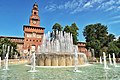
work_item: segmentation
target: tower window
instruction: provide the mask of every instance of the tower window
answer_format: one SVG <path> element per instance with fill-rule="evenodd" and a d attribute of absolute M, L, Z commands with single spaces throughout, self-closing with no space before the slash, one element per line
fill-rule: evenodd
<path fill-rule="evenodd" d="M 35 15 L 38 13 L 34 12 L 34 16 Z"/>

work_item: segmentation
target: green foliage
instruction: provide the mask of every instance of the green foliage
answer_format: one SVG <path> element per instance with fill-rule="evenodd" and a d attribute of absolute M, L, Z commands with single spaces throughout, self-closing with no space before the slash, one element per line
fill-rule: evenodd
<path fill-rule="evenodd" d="M 62 26 L 58 23 L 56 23 L 54 24 L 52 29 L 55 31 L 58 30 L 58 31 L 62 31 Z"/>
<path fill-rule="evenodd" d="M 77 40 L 78 32 L 77 32 L 79 29 L 76 24 L 77 23 L 73 23 L 71 26 L 67 26 L 69 25 L 65 26 L 64 31 L 68 33 L 69 32 L 72 34 L 73 38 L 73 44 L 75 44 L 76 46 L 78 39 Z"/>
<path fill-rule="evenodd" d="M 73 44 L 75 44 L 76 46 L 78 39 L 77 40 L 78 33 L 77 31 L 79 30 L 76 24 L 77 23 L 73 23 L 71 26 L 71 32 L 73 36 Z"/>
<path fill-rule="evenodd" d="M 109 43 L 108 49 L 108 53 L 116 53 L 118 56 L 118 54 L 120 51 L 120 50 L 116 45 L 115 43 L 117 43 L 113 41 Z"/>
<path fill-rule="evenodd" d="M 115 38 L 115 35 L 111 34 L 109 34 L 108 37 L 108 42 L 112 42 Z"/>
<path fill-rule="evenodd" d="M 15 42 L 11 42 L 9 39 L 5 38 L 1 38 L 0 41 L 0 55 L 3 59 L 7 52 L 7 47 L 10 46 L 9 57 L 10 58 L 12 58 L 15 53 L 19 54 L 17 50 L 17 44 Z M 6 45 L 3 47 L 3 44 Z M 13 48 L 13 49 L 10 48 L 14 47 Z M 4 52 L 3 49 L 3 48 L 4 48 Z M 4 47 L 6 46 L 6 48 Z"/>
<path fill-rule="evenodd" d="M 120 49 L 119 44 L 119 43 L 118 41 L 115 45 L 114 42 L 115 36 L 113 34 L 109 34 L 108 36 L 108 33 L 107 26 L 100 24 L 102 23 L 98 23 L 96 24 L 92 24 L 88 25 L 84 28 L 83 35 L 85 36 L 86 42 L 86 48 L 88 49 L 92 49 L 92 47 L 95 51 L 95 56 L 98 57 L 103 54 L 102 53 L 102 52 L 113 53 L 114 52 L 115 53 L 119 53 L 119 47 Z"/>
<path fill-rule="evenodd" d="M 65 26 L 63 31 L 67 32 L 67 33 L 71 32 L 71 27 L 67 25 L 68 26 Z"/>
<path fill-rule="evenodd" d="M 68 34 L 70 32 L 72 34 L 73 38 L 73 44 L 77 44 L 78 38 L 77 40 L 78 32 L 77 31 L 79 30 L 76 24 L 77 23 L 72 23 L 71 26 L 68 26 L 68 25 L 64 27 L 63 31 L 67 32 Z M 53 26 L 53 28 L 52 28 L 56 35 L 56 31 L 59 30 L 57 31 L 62 31 L 62 27 L 59 23 L 55 23 Z M 53 35 L 52 37 L 56 38 L 55 37 L 57 36 Z M 50 34 L 52 35 L 52 33 Z"/>

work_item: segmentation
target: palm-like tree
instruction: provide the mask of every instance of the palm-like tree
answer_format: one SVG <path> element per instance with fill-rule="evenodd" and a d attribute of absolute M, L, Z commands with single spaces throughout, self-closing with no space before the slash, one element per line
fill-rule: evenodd
<path fill-rule="evenodd" d="M 5 56 L 6 55 L 8 46 L 10 46 L 9 54 L 9 58 L 13 58 L 13 55 L 16 53 L 18 53 L 17 48 L 17 44 L 15 42 L 11 42 L 9 39 L 5 38 L 1 38 L 0 41 L 0 55 L 2 58 L 2 60 Z M 7 46 L 6 47 L 4 46 L 3 45 L 3 44 Z M 4 47 L 4 52 L 3 50 Z"/>

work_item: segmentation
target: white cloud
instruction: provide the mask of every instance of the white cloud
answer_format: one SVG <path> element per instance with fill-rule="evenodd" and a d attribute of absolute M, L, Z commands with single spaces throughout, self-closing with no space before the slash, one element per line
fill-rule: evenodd
<path fill-rule="evenodd" d="M 71 14 L 78 13 L 76 12 L 81 12 L 82 10 L 82 8 L 78 7 L 76 9 L 69 13 Z"/>
<path fill-rule="evenodd" d="M 115 24 L 120 23 L 120 20 L 115 20 L 109 23 L 110 24 Z"/>
<path fill-rule="evenodd" d="M 49 5 L 44 8 L 47 9 L 49 11 L 55 11 L 56 9 L 56 4 L 51 4 L 53 5 Z"/>
<path fill-rule="evenodd" d="M 115 16 L 111 18 L 113 19 L 119 19 L 120 17 L 120 15 Z"/>
<path fill-rule="evenodd" d="M 111 0 L 105 3 L 107 6 L 112 5 L 115 3 L 115 0 Z"/>
<path fill-rule="evenodd" d="M 109 11 L 115 9 L 117 7 L 114 6 L 112 6 L 108 8 L 104 11 Z"/>
<path fill-rule="evenodd" d="M 115 9 L 120 10 L 120 6 L 117 4 L 120 4 L 120 0 L 71 0 L 64 2 L 64 3 L 59 5 L 55 4 L 51 4 L 47 6 L 46 6 L 45 10 L 46 9 L 49 11 L 62 10 L 63 9 L 64 11 L 64 9 L 68 11 L 70 12 L 68 13 L 75 13 L 80 12 L 86 10 L 93 10 L 91 9 L 97 10 L 101 10 L 108 11 L 117 10 Z"/>
<path fill-rule="evenodd" d="M 120 0 L 119 0 L 115 3 L 117 4 L 120 4 Z"/>
<path fill-rule="evenodd" d="M 63 9 L 65 7 L 63 5 L 59 5 L 58 8 L 59 9 Z"/>
<path fill-rule="evenodd" d="M 88 3 L 84 4 L 83 8 L 92 7 L 93 7 L 91 3 L 90 2 L 86 2 Z"/>
<path fill-rule="evenodd" d="M 65 4 L 63 5 L 65 9 L 73 9 L 77 7 L 80 3 L 76 0 L 71 1 L 65 2 Z"/>
<path fill-rule="evenodd" d="M 101 3 L 106 0 L 91 0 L 91 3 Z"/>

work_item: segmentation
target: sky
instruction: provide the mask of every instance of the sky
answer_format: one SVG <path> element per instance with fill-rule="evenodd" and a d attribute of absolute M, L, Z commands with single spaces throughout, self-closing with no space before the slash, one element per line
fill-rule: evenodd
<path fill-rule="evenodd" d="M 40 22 L 40 26 L 45 28 L 45 33 L 49 32 L 47 31 L 52 31 L 52 26 L 56 23 L 58 23 L 62 25 L 62 27 L 67 26 L 65 25 L 70 25 L 75 22 L 77 25 L 79 29 L 79 33 L 78 40 L 84 42 L 85 40 L 85 39 L 83 35 L 83 31 L 85 27 L 86 26 L 90 24 L 100 23 L 107 26 L 108 28 L 108 32 L 113 34 L 117 37 L 120 36 L 120 0 L 0 0 L 0 36 L 13 36 L 24 37 L 23 26 L 24 25 L 29 25 L 29 16 L 30 18 L 32 8 L 34 3 L 37 2 L 39 9 Z"/>

